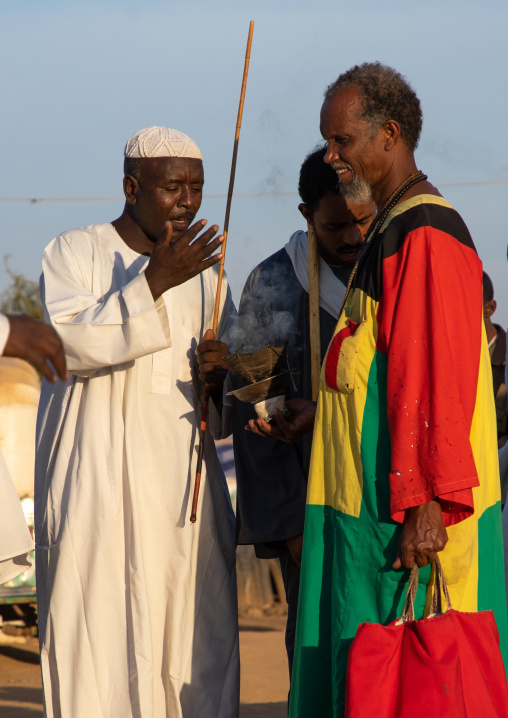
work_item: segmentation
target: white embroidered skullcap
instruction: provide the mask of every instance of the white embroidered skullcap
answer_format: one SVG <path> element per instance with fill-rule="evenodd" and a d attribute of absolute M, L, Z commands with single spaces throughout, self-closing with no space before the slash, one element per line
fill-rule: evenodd
<path fill-rule="evenodd" d="M 125 157 L 134 158 L 177 157 L 192 158 L 203 159 L 199 149 L 192 139 L 180 131 L 164 127 L 159 127 L 155 126 L 138 131 L 127 141 L 124 152 Z"/>

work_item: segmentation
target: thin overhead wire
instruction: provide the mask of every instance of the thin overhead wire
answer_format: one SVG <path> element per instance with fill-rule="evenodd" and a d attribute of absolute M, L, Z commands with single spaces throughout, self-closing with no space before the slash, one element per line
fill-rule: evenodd
<path fill-rule="evenodd" d="M 47 197 L 33 198 L 27 197 L 23 198 L 16 197 L 12 198 L 6 197 L 0 197 L 0 202 L 9 203 L 26 203 L 37 204 L 45 202 L 116 202 L 123 201 L 124 197 Z M 497 180 L 492 180 L 468 182 L 442 183 L 437 183 L 437 186 L 442 188 L 486 186 L 508 184 L 508 179 L 501 179 Z M 291 197 L 299 196 L 297 192 L 260 192 L 256 193 L 234 193 L 233 197 L 238 199 L 245 198 Z M 223 199 L 227 197 L 227 194 L 211 194 L 204 196 L 204 199 Z"/>

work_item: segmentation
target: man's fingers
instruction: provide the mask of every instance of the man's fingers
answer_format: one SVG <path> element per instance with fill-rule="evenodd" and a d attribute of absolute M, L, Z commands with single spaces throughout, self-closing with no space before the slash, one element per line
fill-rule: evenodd
<path fill-rule="evenodd" d="M 40 365 L 39 369 L 40 371 L 43 375 L 49 382 L 54 383 L 58 380 L 56 375 L 52 370 L 50 366 L 47 362 L 44 362 L 44 364 Z"/>
<path fill-rule="evenodd" d="M 428 554 L 420 552 L 415 552 L 414 557 L 416 563 L 419 568 L 422 568 L 435 561 L 437 557 L 437 552 L 432 552 Z"/>
<path fill-rule="evenodd" d="M 270 438 L 285 441 L 287 440 L 284 432 L 279 429 L 276 425 L 270 424 L 259 417 L 257 420 L 251 419 L 245 429 L 265 438 Z"/>
<path fill-rule="evenodd" d="M 205 260 L 201 261 L 197 266 L 194 272 L 193 277 L 220 262 L 222 258 L 222 253 L 214 255 Z"/>
<path fill-rule="evenodd" d="M 393 565 L 394 570 L 399 570 L 397 569 L 404 568 L 409 569 L 413 567 L 415 563 L 415 558 L 414 553 L 407 545 L 406 547 L 401 539 L 399 543 L 396 560 Z"/>
<path fill-rule="evenodd" d="M 35 349 L 26 354 L 24 358 L 32 364 L 46 379 L 52 383 L 56 381 L 57 377 L 47 360 L 47 355 Z"/>
<path fill-rule="evenodd" d="M 170 221 L 166 221 L 165 226 L 162 232 L 159 236 L 156 244 L 162 247 L 168 247 L 171 243 L 171 239 L 173 231 L 172 225 Z"/>
<path fill-rule="evenodd" d="M 257 420 L 251 419 L 245 427 L 245 429 L 265 438 L 272 438 L 271 433 L 272 427 L 262 420 L 260 419 Z"/>
<path fill-rule="evenodd" d="M 199 251 L 201 258 L 205 259 L 214 253 L 218 247 L 219 248 L 224 241 L 224 237 L 225 236 L 221 235 L 212 241 L 201 247 Z"/>
<path fill-rule="evenodd" d="M 201 376 L 202 374 L 205 378 L 210 375 L 218 373 L 225 375 L 227 371 L 227 367 L 223 366 L 221 363 L 215 362 L 208 363 L 199 363 L 199 370 Z"/>
<path fill-rule="evenodd" d="M 209 228 L 195 240 L 194 245 L 202 247 L 205 247 L 216 234 L 218 230 L 218 225 L 213 225 Z M 221 237 L 224 235 L 220 235 Z"/>
<path fill-rule="evenodd" d="M 57 350 L 51 355 L 50 359 L 59 377 L 65 382 L 68 378 L 68 374 L 66 366 L 65 353 L 64 355 L 63 347 L 60 345 Z"/>
<path fill-rule="evenodd" d="M 223 343 L 207 337 L 208 332 L 211 332 L 213 337 L 213 331 L 208 329 L 202 340 L 199 344 L 196 349 L 196 354 L 201 355 L 209 353 L 215 355 L 220 356 L 221 360 L 224 353 L 223 348 Z"/>
<path fill-rule="evenodd" d="M 207 224 L 207 220 L 202 219 L 198 221 L 189 227 L 186 232 L 179 238 L 188 245 L 190 245 L 199 233 Z M 211 238 L 219 228 L 215 225 L 208 229 L 204 234 L 209 236 Z M 213 227 L 216 227 L 215 231 Z"/>
<path fill-rule="evenodd" d="M 36 349 L 42 356 L 44 362 L 47 366 L 47 360 L 50 361 L 59 377 L 63 380 L 68 380 L 68 373 L 66 367 L 66 360 L 63 345 L 60 338 L 54 330 L 47 325 L 43 325 L 46 336 L 40 339 L 46 339 Z"/>
<path fill-rule="evenodd" d="M 275 423 L 280 430 L 284 433 L 289 429 L 289 424 L 286 419 L 284 415 L 280 410 L 276 409 L 275 412 Z"/>

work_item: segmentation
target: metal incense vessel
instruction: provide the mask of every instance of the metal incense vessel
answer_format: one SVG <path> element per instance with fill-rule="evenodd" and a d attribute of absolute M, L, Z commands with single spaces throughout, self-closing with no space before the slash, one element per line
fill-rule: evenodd
<path fill-rule="evenodd" d="M 269 421 L 274 418 L 276 408 L 287 416 L 288 412 L 285 402 L 285 391 L 290 372 L 288 368 L 286 346 L 280 347 L 275 347 L 267 345 L 256 352 L 241 354 L 237 353 L 224 358 L 230 369 L 244 381 L 247 385 L 239 389 L 229 392 L 228 395 L 233 395 L 242 401 L 253 404 L 257 415 L 265 421 Z"/>

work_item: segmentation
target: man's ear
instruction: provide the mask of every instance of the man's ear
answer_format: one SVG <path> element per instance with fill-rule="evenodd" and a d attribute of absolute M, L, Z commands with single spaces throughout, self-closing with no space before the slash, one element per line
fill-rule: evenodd
<path fill-rule="evenodd" d="M 385 142 L 384 146 L 386 151 L 390 151 L 396 144 L 400 137 L 400 127 L 399 123 L 394 120 L 388 120 L 384 123 L 383 127 L 385 134 Z"/>
<path fill-rule="evenodd" d="M 309 206 L 304 203 L 299 203 L 298 208 L 300 212 L 307 221 L 308 222 L 313 226 L 313 211 L 311 210 Z"/>
<path fill-rule="evenodd" d="M 128 204 L 132 205 L 136 204 L 137 194 L 139 190 L 139 182 L 134 176 L 130 175 L 125 175 L 123 181 L 123 185 L 124 193 L 126 200 Z"/>

